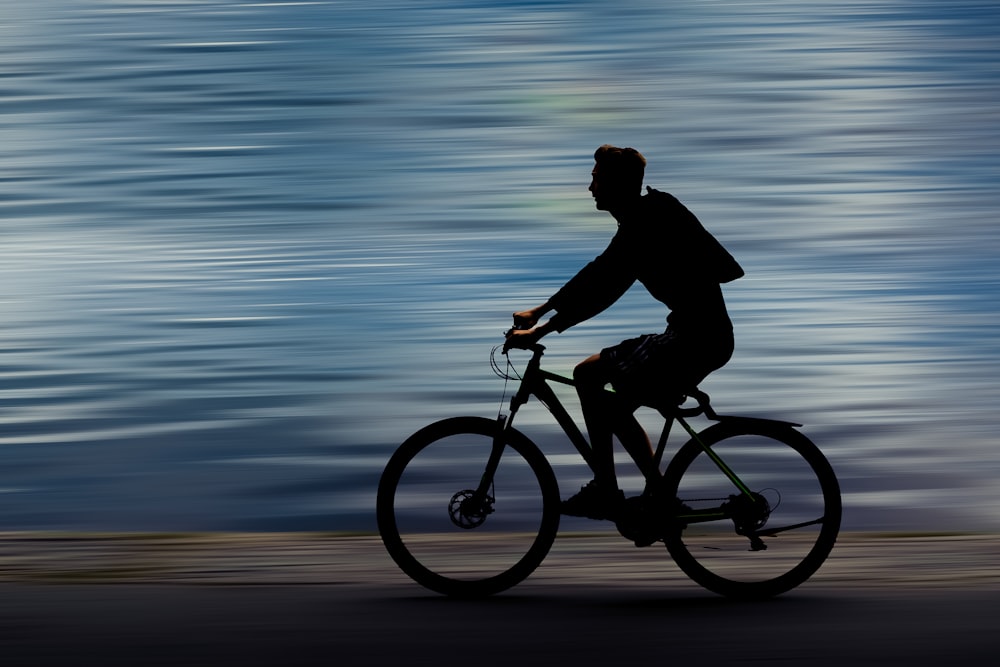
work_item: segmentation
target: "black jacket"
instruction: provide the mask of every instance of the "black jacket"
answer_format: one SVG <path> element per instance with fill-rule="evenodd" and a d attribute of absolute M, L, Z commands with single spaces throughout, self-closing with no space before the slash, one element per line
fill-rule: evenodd
<path fill-rule="evenodd" d="M 743 269 L 723 246 L 706 230 L 692 213 L 671 195 L 649 188 L 636 209 L 619 220 L 619 229 L 604 252 L 584 267 L 548 301 L 556 312 L 552 319 L 556 329 L 560 332 L 603 311 L 620 298 L 637 279 L 652 296 L 666 305 L 671 311 L 667 319 L 670 328 L 679 334 L 710 335 L 714 332 L 731 331 L 732 327 L 722 295 L 720 284 L 732 281 L 744 275 Z"/>

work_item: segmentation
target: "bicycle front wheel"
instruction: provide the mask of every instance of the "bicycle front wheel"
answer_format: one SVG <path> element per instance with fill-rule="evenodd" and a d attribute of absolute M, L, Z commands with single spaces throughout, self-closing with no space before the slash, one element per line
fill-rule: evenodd
<path fill-rule="evenodd" d="M 677 565 L 695 582 L 720 595 L 743 598 L 761 598 L 777 595 L 798 586 L 815 573 L 832 550 L 839 530 L 842 508 L 839 486 L 833 470 L 819 449 L 807 438 L 788 424 L 763 420 L 731 418 L 709 428 L 682 446 L 665 473 L 665 498 L 677 498 L 676 522 L 667 532 L 664 542 Z M 715 458 L 722 461 L 743 484 L 742 490 L 721 469 Z"/>
<path fill-rule="evenodd" d="M 559 491 L 554 473 L 539 448 L 514 428 L 504 432 L 502 457 L 484 495 L 479 491 L 493 447 L 497 423 L 484 418 L 460 417 L 431 424 L 407 439 L 390 459 L 380 480 L 377 499 L 377 516 L 380 535 L 391 557 L 408 576 L 429 589 L 451 596 L 474 597 L 494 594 L 521 582 L 541 563 L 555 539 L 559 522 Z"/>

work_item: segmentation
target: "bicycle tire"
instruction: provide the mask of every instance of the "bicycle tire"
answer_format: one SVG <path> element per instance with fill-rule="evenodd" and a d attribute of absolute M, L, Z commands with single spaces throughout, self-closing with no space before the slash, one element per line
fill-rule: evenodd
<path fill-rule="evenodd" d="M 738 519 L 707 522 L 672 521 L 663 539 L 669 554 L 686 575 L 701 586 L 723 596 L 748 599 L 768 598 L 789 591 L 807 580 L 819 569 L 834 547 L 840 527 L 842 508 L 839 484 L 832 467 L 816 445 L 789 424 L 761 419 L 727 418 L 697 434 L 701 441 L 719 455 L 755 495 L 765 499 L 770 510 L 763 518 L 764 526 L 743 527 L 743 535 L 737 534 Z M 680 448 L 664 474 L 664 498 L 680 500 L 675 513 L 691 516 L 700 494 L 720 489 L 744 498 L 711 460 L 694 437 Z M 767 549 L 754 550 L 747 532 L 757 534 Z M 718 499 L 706 501 L 714 507 Z"/>
<path fill-rule="evenodd" d="M 436 422 L 414 433 L 392 455 L 381 476 L 377 497 L 377 519 L 380 535 L 388 553 L 405 574 L 428 589 L 452 597 L 481 597 L 501 592 L 521 582 L 535 570 L 549 552 L 559 526 L 559 488 L 552 468 L 539 448 L 516 429 L 505 430 L 505 450 L 494 480 L 492 511 L 469 521 L 478 525 L 462 527 L 453 518 L 459 500 L 480 484 L 498 424 L 486 418 L 458 417 Z"/>

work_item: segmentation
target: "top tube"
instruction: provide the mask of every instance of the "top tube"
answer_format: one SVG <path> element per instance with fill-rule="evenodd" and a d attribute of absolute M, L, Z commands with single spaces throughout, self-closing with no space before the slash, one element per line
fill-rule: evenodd
<path fill-rule="evenodd" d="M 692 398 L 698 405 L 686 408 L 680 406 L 684 403 L 670 406 L 643 404 L 657 410 L 666 417 L 692 417 L 704 414 L 707 418 L 718 421 L 719 417 L 710 404 L 710 396 L 696 387 L 681 393 L 686 398 Z M 527 365 L 526 375 L 536 370 L 541 372 L 543 380 L 551 380 L 570 385 L 576 385 L 571 379 L 545 370 L 540 368 L 540 360 L 547 348 L 540 343 L 535 343 L 525 348 L 512 348 L 531 352 L 532 356 Z"/>

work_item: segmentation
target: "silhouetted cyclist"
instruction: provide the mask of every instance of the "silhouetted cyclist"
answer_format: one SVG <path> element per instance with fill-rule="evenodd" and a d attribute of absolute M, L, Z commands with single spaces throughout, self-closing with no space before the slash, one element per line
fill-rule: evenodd
<path fill-rule="evenodd" d="M 504 348 L 526 348 L 551 331 L 561 332 L 600 313 L 620 298 L 636 280 L 670 309 L 665 332 L 628 339 L 586 359 L 574 368 L 574 377 L 594 454 L 595 479 L 562 504 L 563 514 L 599 519 L 613 518 L 623 495 L 618 488 L 613 459 L 613 434 L 617 435 L 648 481 L 657 478 L 649 438 L 633 414 L 638 407 L 675 400 L 730 360 L 734 347 L 733 331 L 720 285 L 743 276 L 742 268 L 687 208 L 669 194 L 642 187 L 646 160 L 637 150 L 604 145 L 597 150 L 590 189 L 598 209 L 611 213 L 619 227 L 605 251 L 583 268 L 544 304 L 513 314 L 516 329 L 509 334 Z M 552 310 L 556 313 L 543 324 L 538 321 Z M 616 392 L 604 391 L 609 382 Z"/>

